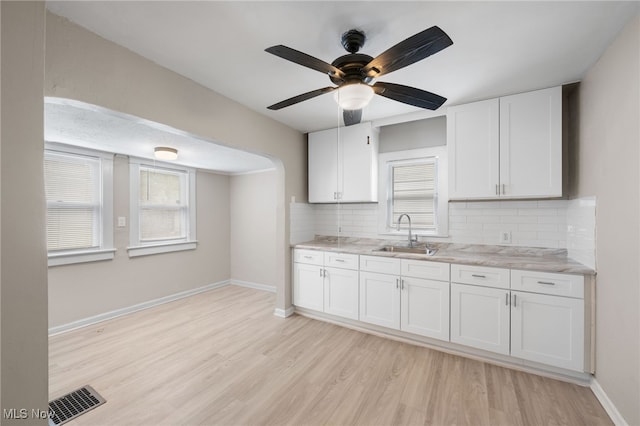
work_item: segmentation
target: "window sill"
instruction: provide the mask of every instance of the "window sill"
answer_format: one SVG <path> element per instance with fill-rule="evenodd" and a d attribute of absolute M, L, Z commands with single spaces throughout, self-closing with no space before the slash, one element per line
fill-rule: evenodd
<path fill-rule="evenodd" d="M 197 246 L 197 241 L 191 241 L 172 243 L 167 243 L 148 245 L 135 246 L 126 248 L 130 258 L 135 257 L 151 255 L 165 253 L 189 250 L 195 250 Z"/>
<path fill-rule="evenodd" d="M 48 267 L 56 266 L 99 261 L 109 260 L 113 260 L 115 255 L 116 249 L 97 249 L 99 250 L 79 251 L 60 253 L 48 254 Z"/>

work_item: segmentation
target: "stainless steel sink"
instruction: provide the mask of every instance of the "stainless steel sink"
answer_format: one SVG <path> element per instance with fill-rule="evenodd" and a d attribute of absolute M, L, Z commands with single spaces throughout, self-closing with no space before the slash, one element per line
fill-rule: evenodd
<path fill-rule="evenodd" d="M 374 251 L 387 252 L 409 253 L 416 254 L 423 254 L 429 256 L 434 256 L 438 249 L 428 249 L 424 247 L 410 247 L 394 246 L 388 245 L 390 246 L 384 246 Z"/>

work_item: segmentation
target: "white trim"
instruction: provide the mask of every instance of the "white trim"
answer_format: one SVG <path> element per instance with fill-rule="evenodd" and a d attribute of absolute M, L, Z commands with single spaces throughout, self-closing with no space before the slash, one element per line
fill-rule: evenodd
<path fill-rule="evenodd" d="M 276 171 L 276 167 L 272 167 L 270 168 L 254 170 L 239 172 L 227 172 L 223 174 L 225 174 L 229 176 L 238 176 L 256 174 L 269 172 Z"/>
<path fill-rule="evenodd" d="M 55 253 L 48 253 L 48 267 L 80 263 L 93 262 L 113 259 L 115 255 L 116 249 L 99 249 L 95 250 L 91 250 Z"/>
<path fill-rule="evenodd" d="M 224 280 L 219 282 L 214 283 L 197 288 L 170 295 L 138 304 L 124 308 L 118 309 L 62 325 L 49 328 L 49 336 L 51 336 L 91 325 L 129 314 L 188 297 L 231 284 L 229 280 Z"/>
<path fill-rule="evenodd" d="M 180 241 L 182 242 L 169 243 L 165 243 L 153 245 L 135 246 L 127 247 L 129 258 L 156 254 L 190 250 L 196 250 L 198 241 Z"/>
<path fill-rule="evenodd" d="M 608 396 L 597 380 L 594 377 L 591 381 L 590 387 L 592 391 L 611 419 L 613 423 L 617 426 L 628 426 L 628 424 Z"/>
<path fill-rule="evenodd" d="M 275 286 L 257 283 L 240 280 L 235 279 L 231 279 L 230 282 L 233 285 L 255 289 L 275 293 L 277 288 Z"/>
<path fill-rule="evenodd" d="M 284 310 L 277 308 L 274 311 L 274 315 L 281 318 L 286 318 L 290 316 L 295 312 L 295 308 L 294 306 L 290 306 L 290 307 L 285 310 Z"/>

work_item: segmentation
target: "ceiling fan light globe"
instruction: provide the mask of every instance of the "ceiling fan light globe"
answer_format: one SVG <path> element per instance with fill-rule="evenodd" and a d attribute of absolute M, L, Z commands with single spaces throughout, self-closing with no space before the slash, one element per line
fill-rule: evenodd
<path fill-rule="evenodd" d="M 374 94 L 372 87 L 366 84 L 360 83 L 346 84 L 336 91 L 334 97 L 339 106 L 344 110 L 358 110 L 364 108 L 371 100 Z"/>

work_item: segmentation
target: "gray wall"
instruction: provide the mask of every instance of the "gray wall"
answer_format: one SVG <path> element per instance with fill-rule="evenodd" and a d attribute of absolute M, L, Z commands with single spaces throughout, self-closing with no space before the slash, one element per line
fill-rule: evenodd
<path fill-rule="evenodd" d="M 639 76 L 640 72 L 640 18 L 636 16 L 589 71 L 580 85 L 578 104 L 578 137 L 575 162 L 572 171 L 575 188 L 573 197 L 597 196 L 596 225 L 597 229 L 596 246 L 597 279 L 596 292 L 596 379 L 630 426 L 640 424 L 640 321 L 640 178 L 639 174 L 640 154 L 639 106 L 640 100 Z"/>
<path fill-rule="evenodd" d="M 114 246 L 117 250 L 114 260 L 49 267 L 49 327 L 56 327 L 173 294 L 198 288 L 210 284 L 227 280 L 230 276 L 230 237 L 229 176 L 197 171 L 196 176 L 196 196 L 197 250 L 192 250 L 129 258 L 126 249 L 129 245 L 129 228 L 114 227 Z M 129 217 L 130 188 L 129 183 L 129 160 L 119 155 L 114 162 L 114 217 L 122 216 Z"/>
<path fill-rule="evenodd" d="M 43 173 L 43 87 L 45 6 L 43 2 L 4 2 L 0 3 L 1 26 L 1 96 L 0 171 L 1 191 L 0 224 L 1 267 L 0 278 L 0 332 L 1 340 L 0 369 L 1 409 L 11 409 L 39 409 L 45 412 L 48 408 L 47 276 L 45 234 L 45 211 Z M 26 420 L 1 418 L 2 425 L 24 424 L 47 424 L 46 420 L 31 419 Z"/>
<path fill-rule="evenodd" d="M 276 187 L 276 171 L 268 171 L 260 173 L 239 175 L 230 177 L 231 241 L 231 279 L 256 284 L 276 287 L 275 252 L 275 231 L 276 212 L 273 201 Z"/>
<path fill-rule="evenodd" d="M 46 29 L 45 95 L 78 100 L 122 112 L 167 125 L 204 138 L 267 156 L 275 162 L 277 170 L 276 203 L 276 308 L 282 311 L 291 305 L 290 279 L 289 220 L 288 201 L 293 196 L 306 201 L 306 146 L 303 134 L 253 111 L 156 64 L 124 48 L 106 40 L 58 16 L 48 13 Z"/>
<path fill-rule="evenodd" d="M 379 151 L 380 153 L 446 145 L 446 116 L 432 118 L 403 123 L 380 127 L 379 140 Z"/>

